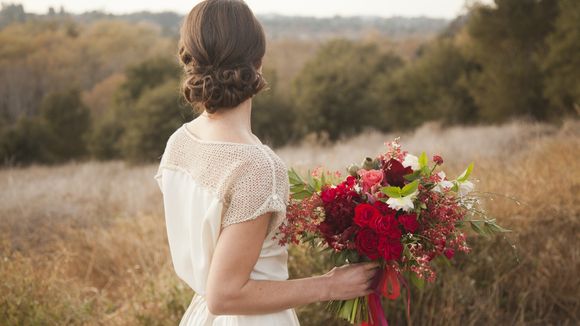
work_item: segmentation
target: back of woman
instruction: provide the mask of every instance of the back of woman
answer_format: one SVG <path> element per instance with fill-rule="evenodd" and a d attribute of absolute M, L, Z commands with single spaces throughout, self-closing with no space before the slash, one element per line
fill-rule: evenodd
<path fill-rule="evenodd" d="M 289 199 L 289 183 L 286 165 L 270 147 L 262 143 L 251 131 L 251 99 L 268 85 L 261 74 L 262 62 L 266 45 L 262 27 L 246 4 L 240 0 L 206 0 L 195 6 L 186 18 L 182 27 L 179 49 L 179 57 L 184 70 L 182 93 L 185 98 L 199 113 L 198 117 L 177 129 L 168 140 L 155 178 L 163 195 L 166 228 L 173 265 L 177 275 L 192 289 L 195 294 L 179 325 L 299 325 L 294 306 L 333 299 L 356 297 L 370 292 L 370 282 L 375 264 L 360 264 L 336 268 L 324 275 L 292 280 L 288 280 L 287 249 L 272 239 L 277 228 L 284 220 Z"/>

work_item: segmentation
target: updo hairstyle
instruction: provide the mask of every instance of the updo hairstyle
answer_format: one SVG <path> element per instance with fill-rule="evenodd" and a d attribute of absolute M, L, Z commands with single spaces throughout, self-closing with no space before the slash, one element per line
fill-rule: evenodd
<path fill-rule="evenodd" d="M 182 94 L 198 113 L 205 111 L 212 113 L 221 110 L 235 107 L 259 92 L 267 86 L 267 82 L 259 71 L 265 52 L 266 43 L 263 28 L 250 9 L 243 0 L 205 0 L 196 5 L 186 17 L 181 28 L 178 53 L 180 62 L 184 70 L 182 86 Z"/>

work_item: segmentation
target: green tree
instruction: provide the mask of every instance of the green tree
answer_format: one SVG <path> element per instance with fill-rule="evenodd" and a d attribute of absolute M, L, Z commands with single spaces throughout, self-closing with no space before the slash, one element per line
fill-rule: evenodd
<path fill-rule="evenodd" d="M 296 115 L 289 99 L 283 96 L 278 90 L 278 78 L 276 70 L 264 69 L 264 74 L 270 88 L 262 91 L 252 99 L 252 128 L 256 135 L 264 142 L 269 144 L 274 147 L 283 145 L 297 140 L 298 136 L 295 130 L 295 125 Z"/>
<path fill-rule="evenodd" d="M 481 6 L 472 11 L 467 27 L 471 42 L 465 48 L 469 58 L 479 65 L 479 69 L 470 75 L 468 87 L 480 110 L 480 117 L 483 121 L 492 122 L 503 121 L 511 117 L 524 115 L 539 119 L 545 119 L 548 114 L 548 104 L 543 95 L 543 75 L 537 59 L 545 48 L 544 38 L 552 31 L 556 12 L 557 2 L 552 0 L 495 0 L 495 6 Z"/>
<path fill-rule="evenodd" d="M 160 158 L 162 154 L 169 136 L 181 125 L 192 118 L 193 111 L 189 105 L 185 105 L 179 96 L 179 84 L 177 80 L 169 80 L 164 83 L 146 92 L 139 98 L 135 104 L 131 119 L 127 120 L 121 142 L 123 156 L 129 161 L 133 163 L 144 163 L 154 161 Z"/>
<path fill-rule="evenodd" d="M 549 50 L 543 63 L 543 68 L 546 75 L 545 88 L 545 95 L 553 106 L 557 114 L 569 114 L 575 111 L 580 115 L 580 2 L 576 0 L 559 0 L 559 14 L 555 24 L 555 31 L 547 39 Z"/>
<path fill-rule="evenodd" d="M 367 127 L 378 127 L 382 124 L 376 117 L 378 113 L 377 105 L 368 94 L 369 86 L 371 82 L 377 75 L 388 74 L 402 66 L 402 60 L 394 54 L 381 52 L 376 44 L 361 44 L 342 39 L 336 39 L 329 42 L 322 47 L 314 58 L 305 65 L 293 83 L 293 91 L 297 115 L 297 129 L 302 134 L 310 133 L 327 134 L 330 140 L 337 140 L 342 136 L 347 136 L 355 134 Z"/>
<path fill-rule="evenodd" d="M 440 120 L 447 123 L 472 123 L 476 121 L 477 115 L 477 108 L 464 83 L 464 76 L 475 67 L 465 58 L 452 40 L 445 38 L 431 43 L 421 51 L 421 55 L 413 62 L 391 75 L 379 75 L 373 83 L 373 94 L 382 112 L 380 119 L 383 123 L 383 130 L 409 129 L 414 128 L 429 120 Z"/>
<path fill-rule="evenodd" d="M 16 165 L 36 163 L 53 163 L 58 162 L 61 158 L 55 155 L 49 145 L 55 141 L 54 136 L 45 120 L 38 117 L 32 117 L 22 116 L 13 124 L 9 125 L 5 124 L 0 126 L 0 163 L 3 165 Z"/>
<path fill-rule="evenodd" d="M 51 141 L 45 144 L 55 156 L 57 159 L 62 161 L 73 158 L 79 158 L 83 156 L 87 153 L 86 146 L 86 135 L 89 130 L 90 124 L 90 114 L 89 110 L 82 102 L 79 89 L 75 88 L 71 88 L 60 92 L 54 92 L 49 94 L 43 99 L 40 109 L 40 118 L 45 120 L 49 131 L 53 136 Z"/>
<path fill-rule="evenodd" d="M 99 159 L 108 159 L 121 158 L 128 147 L 122 145 L 121 141 L 128 126 L 133 126 L 131 120 L 140 118 L 141 113 L 136 108 L 138 102 L 151 91 L 170 80 L 176 82 L 179 77 L 180 70 L 176 61 L 166 57 L 154 57 L 134 66 L 130 66 L 125 72 L 127 79 L 114 94 L 113 103 L 94 124 L 90 138 L 90 150 L 92 155 Z M 172 101 L 177 93 L 168 95 Z M 136 157 L 135 153 L 131 153 L 130 157 Z M 135 148 L 136 144 L 132 143 L 131 148 Z M 169 110 L 170 115 L 176 112 Z"/>

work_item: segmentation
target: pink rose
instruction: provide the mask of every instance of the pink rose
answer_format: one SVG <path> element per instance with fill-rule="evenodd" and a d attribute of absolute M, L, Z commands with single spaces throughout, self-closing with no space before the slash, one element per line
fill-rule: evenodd
<path fill-rule="evenodd" d="M 370 170 L 360 169 L 358 172 L 362 179 L 363 187 L 363 191 L 369 191 L 373 185 L 380 184 L 380 183 L 383 179 L 383 171 L 379 170 Z"/>

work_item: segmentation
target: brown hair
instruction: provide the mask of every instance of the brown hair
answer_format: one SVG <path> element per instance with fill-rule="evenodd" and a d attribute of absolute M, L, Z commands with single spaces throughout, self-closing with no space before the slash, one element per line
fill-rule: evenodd
<path fill-rule="evenodd" d="M 182 85 L 182 93 L 187 101 L 200 112 L 206 111 L 213 113 L 219 110 L 234 107 L 251 97 L 268 85 L 258 69 L 261 65 L 265 52 L 266 43 L 263 28 L 250 9 L 243 0 L 205 0 L 195 6 L 186 17 L 182 26 L 178 52 L 180 61 L 184 69 L 184 77 Z"/>

